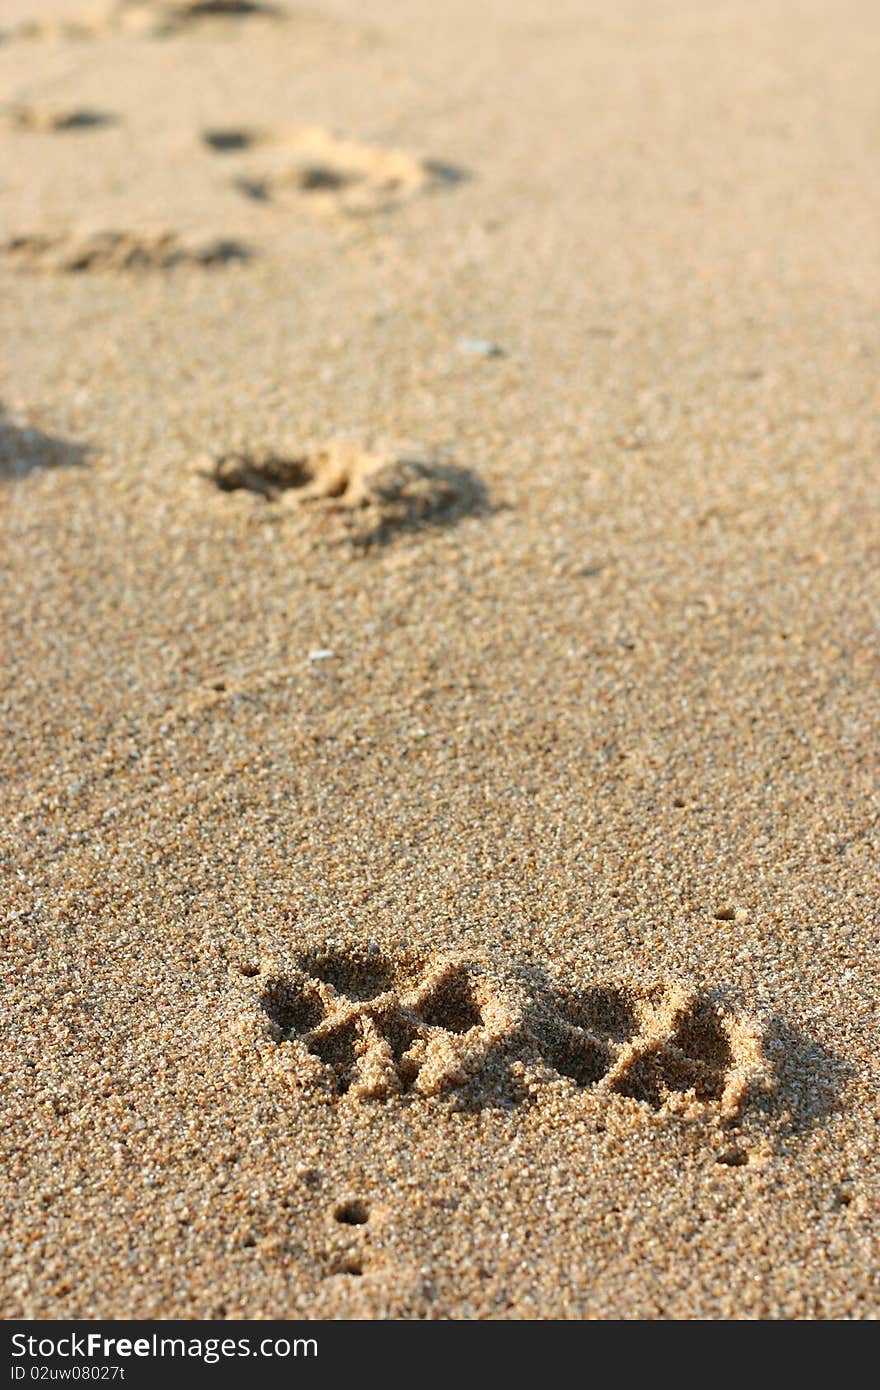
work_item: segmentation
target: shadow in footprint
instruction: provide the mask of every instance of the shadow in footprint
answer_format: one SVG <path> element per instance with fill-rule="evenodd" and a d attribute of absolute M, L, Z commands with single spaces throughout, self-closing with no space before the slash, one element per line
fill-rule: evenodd
<path fill-rule="evenodd" d="M 564 987 L 540 970 L 528 973 L 533 1005 L 527 1016 L 528 1027 L 544 1060 L 559 1073 L 584 1089 L 593 1086 L 607 1074 L 619 1047 L 637 1033 L 638 1022 L 631 1002 L 623 990 L 613 986 Z"/>
<path fill-rule="evenodd" d="M 114 114 L 100 110 L 84 108 L 66 113 L 59 117 L 54 127 L 57 131 L 70 131 L 102 128 L 118 124 L 119 118 Z"/>
<path fill-rule="evenodd" d="M 306 487 L 313 479 L 313 471 L 309 468 L 307 458 L 286 457 L 269 454 L 257 456 L 230 454 L 219 457 L 210 472 L 201 473 L 223 493 L 246 491 L 273 502 L 281 493 Z"/>
<path fill-rule="evenodd" d="M 736 1060 L 723 1025 L 718 1002 L 708 995 L 692 1001 L 682 1013 L 668 1037 L 657 1040 L 635 1059 L 611 1087 L 619 1094 L 648 1103 L 659 1110 L 670 1093 L 693 1091 L 699 1101 L 717 1101 L 722 1098 L 729 1074 Z"/>
<path fill-rule="evenodd" d="M 443 1029 L 451 1034 L 462 1034 L 482 1024 L 483 1020 L 479 1005 L 473 994 L 466 970 L 461 969 L 453 971 L 439 983 L 422 1005 L 419 1012 L 425 1023 L 429 1026 Z"/>
<path fill-rule="evenodd" d="M 285 19 L 285 11 L 278 6 L 258 0 L 169 0 L 159 8 L 152 24 L 146 30 L 157 37 L 170 37 L 200 26 L 202 21 L 245 20 L 252 18 L 261 18 L 279 21 Z"/>
<path fill-rule="evenodd" d="M 621 1043 L 630 1039 L 638 1031 L 638 1022 L 631 1003 L 620 988 L 612 986 L 591 986 L 572 990 L 552 992 L 550 998 L 566 1022 L 593 1035 Z"/>
<path fill-rule="evenodd" d="M 305 1033 L 316 1027 L 323 1019 L 324 1011 L 322 1003 L 315 990 L 280 978 L 268 982 L 261 996 L 261 1006 L 273 1025 L 272 1032 L 276 1041 L 281 1042 L 299 1034 Z"/>
<path fill-rule="evenodd" d="M 776 1017 L 768 1024 L 764 1045 L 776 1082 L 773 1090 L 756 1098 L 756 1107 L 782 1122 L 783 1131 L 796 1135 L 805 1133 L 828 1119 L 839 1107 L 841 1093 L 855 1074 L 854 1066 L 836 1053 L 807 1038 L 783 1019 Z"/>
<path fill-rule="evenodd" d="M 243 177 L 233 180 L 233 186 L 241 193 L 254 201 L 266 203 L 270 201 L 271 197 L 269 186 L 266 180 L 258 178 Z"/>
<path fill-rule="evenodd" d="M 308 1045 L 308 1050 L 328 1067 L 333 1075 L 335 1091 L 339 1095 L 345 1095 L 351 1087 L 355 1078 L 361 1033 L 357 1021 L 351 1020 L 341 1025 L 330 1029 L 326 1033 L 312 1038 Z"/>
<path fill-rule="evenodd" d="M 337 993 L 348 999 L 359 1002 L 370 1000 L 387 991 L 392 984 L 393 973 L 388 963 L 379 956 L 368 952 L 345 952 L 328 950 L 308 953 L 301 958 L 299 964 L 306 974 L 332 986 Z"/>
<path fill-rule="evenodd" d="M 96 129 L 117 124 L 120 117 L 110 112 L 89 108 L 60 109 L 50 106 L 12 104 L 0 111 L 0 116 L 6 125 L 15 131 L 34 133 L 58 133 Z"/>
<path fill-rule="evenodd" d="M 243 17 L 258 15 L 277 17 L 280 12 L 278 6 L 259 2 L 255 0 L 191 0 L 190 3 L 176 6 L 180 12 L 193 19 L 221 17 Z"/>
<path fill-rule="evenodd" d="M 259 142 L 259 134 L 244 128 L 216 128 L 203 131 L 201 135 L 202 141 L 211 149 L 217 153 L 233 153 L 248 149 Z"/>
<path fill-rule="evenodd" d="M 394 1006 L 375 1018 L 377 1028 L 381 1036 L 389 1046 L 396 1069 L 401 1091 L 406 1092 L 412 1089 L 418 1074 L 419 1066 L 418 1062 L 408 1055 L 413 1045 L 420 1037 L 422 1030 L 420 1026 L 421 1021 L 402 1008 Z"/>
<path fill-rule="evenodd" d="M 44 432 L 38 429 L 18 427 L 7 421 L 0 410 L 0 483 L 19 480 L 31 474 L 54 468 L 84 467 L 90 451 L 88 447 Z"/>

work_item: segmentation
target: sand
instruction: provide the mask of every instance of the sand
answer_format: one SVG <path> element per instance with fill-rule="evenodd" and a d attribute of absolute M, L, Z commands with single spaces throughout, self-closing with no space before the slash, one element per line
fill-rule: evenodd
<path fill-rule="evenodd" d="M 877 835 L 880 185 L 876 159 L 880 25 L 870 2 L 501 0 L 335 0 L 222 15 L 172 0 L 88 11 L 88 0 L 6 0 L 0 31 L 0 633 L 0 866 L 3 888 L 2 1315 L 13 1318 L 875 1318 L 878 1311 Z"/>

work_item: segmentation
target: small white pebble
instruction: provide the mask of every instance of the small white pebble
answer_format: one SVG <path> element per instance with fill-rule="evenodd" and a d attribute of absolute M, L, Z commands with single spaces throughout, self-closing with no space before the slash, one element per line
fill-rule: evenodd
<path fill-rule="evenodd" d="M 335 658 L 335 651 L 328 649 L 312 649 L 308 655 L 308 660 L 311 662 L 323 661 Z"/>
<path fill-rule="evenodd" d="M 485 357 L 499 357 L 503 355 L 503 350 L 497 345 L 484 339 L 465 337 L 458 340 L 458 347 L 460 351 L 473 355 L 477 355 Z"/>

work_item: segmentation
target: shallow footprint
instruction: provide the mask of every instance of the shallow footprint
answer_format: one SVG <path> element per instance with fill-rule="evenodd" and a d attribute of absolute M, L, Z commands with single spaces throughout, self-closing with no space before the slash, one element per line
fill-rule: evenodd
<path fill-rule="evenodd" d="M 261 1012 L 269 1019 L 269 1034 L 276 1044 L 295 1044 L 304 1063 L 308 1055 L 322 1063 L 323 1080 L 337 1096 L 347 1095 L 358 1101 L 448 1094 L 484 1075 L 496 1099 L 511 1090 L 496 1077 L 510 1033 L 510 1015 L 462 961 L 439 960 L 432 970 L 406 954 L 389 956 L 371 947 L 318 947 L 298 954 L 293 971 L 274 974 L 264 982 L 259 997 Z"/>
<path fill-rule="evenodd" d="M 54 133 L 90 130 L 116 124 L 117 118 L 110 113 L 88 108 L 69 108 L 43 103 L 11 103 L 0 108 L 0 121 L 11 130 L 32 133 Z"/>
<path fill-rule="evenodd" d="M 248 259 L 251 253 L 247 247 L 237 241 L 211 236 L 183 236 L 168 230 L 152 231 L 107 230 L 84 233 L 34 233 L 15 236 L 0 244 L 0 254 L 14 265 L 30 272 L 73 273 L 86 272 L 167 270 L 182 264 L 213 267 Z"/>
<path fill-rule="evenodd" d="M 680 986 L 673 986 L 629 1046 L 622 1050 L 608 1086 L 611 1091 L 641 1101 L 656 1110 L 668 1105 L 676 1110 L 690 1098 L 699 1105 L 714 1104 L 729 1118 L 739 1113 L 750 1092 L 770 1085 L 764 1054 L 764 1030 L 756 1018 L 730 1011 L 710 997 Z"/>
<path fill-rule="evenodd" d="M 288 16 L 284 7 L 259 0 L 113 0 L 90 10 L 87 4 L 80 18 L 39 18 L 22 22 L 1 33 L 0 39 L 35 40 L 88 40 L 115 33 L 131 34 L 136 37 L 167 38 L 199 29 L 224 31 L 244 21 L 284 21 Z"/>
<path fill-rule="evenodd" d="M 346 519 L 352 536 L 364 543 L 380 542 L 399 530 L 448 523 L 462 516 L 487 510 L 486 488 L 470 470 L 451 465 L 370 452 L 343 441 L 332 441 L 313 450 L 286 456 L 269 450 L 221 455 L 209 468 L 198 471 L 222 493 L 246 491 L 271 503 L 324 505 L 335 510 Z"/>
<path fill-rule="evenodd" d="M 246 127 L 207 129 L 202 134 L 203 142 L 214 152 L 228 157 L 263 145 L 268 151 L 261 167 L 246 167 L 234 180 L 235 187 L 253 200 L 283 204 L 294 202 L 321 212 L 354 215 L 364 215 L 391 208 L 411 198 L 460 181 L 465 177 L 463 171 L 449 164 L 410 155 L 404 151 L 341 138 L 322 127 L 307 127 L 275 132 Z"/>

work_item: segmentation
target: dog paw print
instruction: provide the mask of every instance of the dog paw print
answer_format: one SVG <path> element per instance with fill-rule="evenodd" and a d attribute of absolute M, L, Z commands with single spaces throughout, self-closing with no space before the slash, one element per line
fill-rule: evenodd
<path fill-rule="evenodd" d="M 358 1099 L 380 1099 L 412 1092 L 423 1096 L 444 1093 L 462 1085 L 484 1069 L 490 1053 L 506 1040 L 510 1022 L 501 1003 L 485 988 L 479 972 L 463 961 L 443 961 L 420 977 L 375 953 L 328 950 L 302 956 L 297 972 L 267 981 L 260 999 L 277 1043 L 294 1042 L 320 1065 L 320 1073 L 337 1097 L 349 1095 Z"/>
<path fill-rule="evenodd" d="M 767 1084 L 760 1024 L 750 1016 L 734 1012 L 708 996 L 680 985 L 653 994 L 598 987 L 573 992 L 552 987 L 543 993 L 532 1016 L 531 1027 L 544 1062 L 583 1089 L 588 1087 L 648 1104 L 653 1110 L 667 1109 L 685 1112 L 696 1106 L 715 1105 L 724 1118 L 738 1115 L 749 1092 Z"/>
<path fill-rule="evenodd" d="M 236 241 L 200 234 L 180 235 L 170 230 L 140 231 L 104 230 L 85 233 L 42 233 L 18 235 L 0 243 L 0 254 L 22 270 L 33 273 L 132 272 L 165 271 L 183 265 L 211 268 L 249 259 L 251 253 L 248 247 Z"/>
<path fill-rule="evenodd" d="M 116 119 L 112 114 L 87 107 L 57 105 L 50 102 L 23 103 L 12 102 L 0 106 L 0 122 L 7 128 L 17 132 L 46 134 L 93 130 L 114 124 Z"/>
<path fill-rule="evenodd" d="M 261 203 L 308 208 L 323 215 L 366 216 L 394 208 L 412 198 L 463 181 L 465 172 L 449 163 L 416 157 L 405 151 L 342 138 L 324 127 L 305 127 L 275 130 L 251 128 L 223 127 L 203 130 L 202 141 L 214 154 L 224 156 L 236 171 L 232 183 L 242 194 Z M 240 164 L 236 156 L 261 149 L 261 162 Z"/>
<path fill-rule="evenodd" d="M 260 999 L 276 1042 L 293 1044 L 333 1095 L 366 1099 L 458 1093 L 459 1108 L 507 1107 L 535 1099 L 543 1086 L 556 1078 L 581 1093 L 610 1097 L 683 1116 L 711 1113 L 723 1120 L 737 1118 L 751 1093 L 771 1087 L 762 1026 L 752 1015 L 736 1011 L 714 995 L 675 983 L 637 990 L 618 984 L 562 984 L 530 969 L 492 970 L 479 961 L 443 957 L 427 965 L 388 957 L 373 949 L 342 951 L 328 948 L 301 954 L 294 971 L 265 979 Z"/>
<path fill-rule="evenodd" d="M 759 1023 L 748 1015 L 736 1013 L 696 991 L 681 989 L 672 991 L 638 1036 L 621 1055 L 609 1080 L 609 1089 L 648 1103 L 653 1109 L 687 1110 L 691 1104 L 716 1106 L 723 1117 L 732 1118 L 740 1113 L 749 1094 L 769 1085 L 763 1053 L 763 1034 Z"/>
<path fill-rule="evenodd" d="M 369 452 L 345 441 L 332 440 L 317 447 L 288 455 L 269 450 L 224 454 L 197 471 L 222 494 L 244 493 L 268 503 L 294 507 L 312 507 L 336 514 L 353 541 L 379 544 L 397 532 L 450 524 L 467 515 L 486 512 L 488 503 L 485 487 L 473 473 L 464 468 L 437 462 Z"/>
<path fill-rule="evenodd" d="M 296 24 L 299 40 L 313 33 L 319 33 L 331 27 L 327 20 L 304 9 L 295 13 L 286 7 L 263 0 L 107 0 L 99 5 L 86 5 L 82 14 L 41 17 L 24 20 L 0 32 L 0 40 L 24 41 L 95 40 L 118 33 L 138 39 L 165 40 L 199 35 L 232 38 L 246 29 L 265 29 L 268 24 Z"/>

